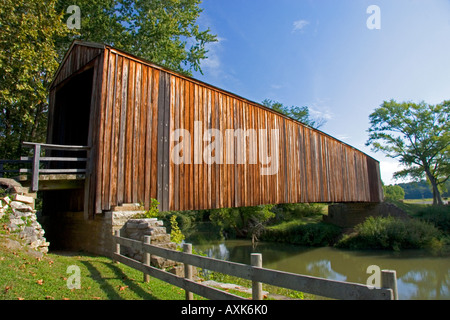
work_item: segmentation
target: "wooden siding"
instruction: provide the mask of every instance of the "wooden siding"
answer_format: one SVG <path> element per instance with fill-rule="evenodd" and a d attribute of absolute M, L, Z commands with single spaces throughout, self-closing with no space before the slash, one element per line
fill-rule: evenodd
<path fill-rule="evenodd" d="M 91 61 L 104 52 L 104 46 L 99 45 L 91 46 L 87 46 L 73 45 L 69 50 L 68 54 L 64 58 L 63 62 L 58 70 L 54 79 L 51 85 L 51 87 L 57 86 L 72 76 L 76 73 L 81 71 L 87 67 Z"/>
<path fill-rule="evenodd" d="M 255 103 L 188 77 L 183 76 L 112 48 L 106 46 L 103 54 L 95 60 L 94 86 L 102 92 L 93 93 L 90 141 L 95 150 L 90 184 L 89 203 L 95 202 L 95 212 L 99 213 L 125 203 L 142 203 L 147 209 L 153 197 L 160 202 L 162 210 L 195 210 L 217 208 L 253 206 L 264 204 L 311 202 L 378 202 L 382 199 L 379 163 L 363 153 L 327 135 Z M 211 129 L 219 130 L 224 147 L 211 153 L 221 164 L 203 162 L 203 153 L 212 142 L 211 136 L 205 142 L 202 134 Z M 260 153 L 269 155 L 273 160 L 275 156 L 271 150 L 276 150 L 279 163 L 277 174 L 261 176 L 261 170 L 268 167 L 261 162 Z M 232 137 L 225 134 L 227 129 L 247 131 L 254 128 L 257 142 L 243 149 L 238 147 L 251 141 L 244 136 Z M 171 160 L 172 152 L 176 146 L 182 146 L 185 163 L 176 164 Z M 190 139 L 176 139 L 173 134 L 178 129 L 186 129 L 190 134 Z M 77 54 L 79 46 L 74 46 L 73 54 Z M 259 134 L 260 129 L 267 130 L 267 134 Z M 256 164 L 251 157 L 254 153 L 257 158 Z M 278 135 L 272 135 L 272 130 L 278 130 Z"/>

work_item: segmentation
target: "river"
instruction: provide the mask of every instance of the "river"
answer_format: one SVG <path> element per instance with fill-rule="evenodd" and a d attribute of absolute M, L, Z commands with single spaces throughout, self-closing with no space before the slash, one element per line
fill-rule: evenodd
<path fill-rule="evenodd" d="M 250 253 L 261 253 L 263 258 L 263 267 L 276 270 L 336 280 L 366 284 L 370 274 L 366 273 L 368 267 L 372 265 L 378 266 L 382 269 L 395 270 L 397 273 L 399 300 L 450 300 L 450 256 L 435 256 L 425 250 L 404 251 L 400 252 L 380 251 L 358 251 L 342 250 L 329 247 L 319 248 L 304 247 L 292 245 L 275 243 L 259 243 L 254 250 L 250 241 L 240 240 L 227 240 L 218 242 L 194 243 L 194 248 L 206 253 L 209 257 L 241 263 L 250 264 Z"/>

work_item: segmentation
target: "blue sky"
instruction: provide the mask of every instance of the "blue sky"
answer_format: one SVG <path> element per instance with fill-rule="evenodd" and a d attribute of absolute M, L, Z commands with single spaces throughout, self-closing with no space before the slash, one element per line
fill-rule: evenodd
<path fill-rule="evenodd" d="M 271 99 L 290 106 L 308 106 L 313 116 L 318 116 L 328 120 L 321 130 L 365 152 L 381 162 L 382 180 L 387 184 L 393 183 L 391 174 L 399 168 L 395 160 L 386 158 L 382 153 L 373 153 L 366 145 L 370 114 L 386 100 L 426 102 L 434 105 L 450 98 L 450 0 L 221 0 L 204 0 L 201 6 L 204 10 L 198 22 L 203 30 L 208 27 L 218 36 L 219 41 L 209 46 L 209 58 L 202 63 L 203 75 L 197 73 L 193 77 L 257 102 Z M 371 4 L 380 7 L 381 29 L 370 30 L 367 26 L 367 20 L 372 16 L 366 11 Z"/>

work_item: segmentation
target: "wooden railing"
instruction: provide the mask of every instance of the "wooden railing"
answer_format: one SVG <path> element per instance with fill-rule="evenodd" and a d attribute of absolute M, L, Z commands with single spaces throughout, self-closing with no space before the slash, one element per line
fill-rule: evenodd
<path fill-rule="evenodd" d="M 39 174 L 85 174 L 87 171 L 87 165 L 88 157 L 87 152 L 91 149 L 86 146 L 56 145 L 26 142 L 23 142 L 23 146 L 27 148 L 31 148 L 33 153 L 31 157 L 23 157 L 19 160 L 0 160 L 0 177 L 3 177 L 4 173 L 20 173 L 31 174 L 31 191 L 34 192 L 38 191 L 39 187 Z M 85 157 L 70 157 L 66 156 L 56 157 L 51 157 L 41 156 L 41 151 L 44 150 L 64 151 L 77 152 L 84 152 L 86 153 Z M 82 163 L 85 168 L 48 168 L 51 162 L 65 162 Z M 18 165 L 31 164 L 31 169 L 23 168 L 12 170 L 4 170 L 4 164 L 14 164 Z M 40 168 L 43 162 L 47 163 L 47 168 Z"/>
<path fill-rule="evenodd" d="M 151 237 L 146 237 L 143 242 L 120 237 L 118 230 L 113 237 L 114 243 L 116 247 L 113 256 L 114 260 L 129 266 L 144 273 L 144 277 L 151 276 L 186 290 L 186 300 L 192 300 L 192 292 L 211 300 L 239 300 L 244 298 L 195 282 L 192 278 L 192 266 L 193 266 L 234 276 L 252 281 L 252 300 L 262 300 L 262 283 L 333 299 L 354 300 L 398 300 L 396 271 L 383 270 L 381 277 L 382 288 L 370 288 L 366 285 L 325 279 L 262 268 L 262 254 L 251 254 L 251 265 L 247 265 L 200 256 L 192 254 L 192 245 L 185 244 L 182 252 L 162 248 L 150 244 Z M 157 256 L 185 264 L 185 277 L 183 278 L 150 266 L 150 255 Z M 145 253 L 143 263 L 120 254 L 120 246 L 125 246 Z"/>

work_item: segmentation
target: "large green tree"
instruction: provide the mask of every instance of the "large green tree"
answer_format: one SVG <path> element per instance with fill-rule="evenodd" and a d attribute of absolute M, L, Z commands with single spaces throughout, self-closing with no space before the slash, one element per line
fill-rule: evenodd
<path fill-rule="evenodd" d="M 381 151 L 389 157 L 397 159 L 406 168 L 394 174 L 395 178 L 409 177 L 419 180 L 426 177 L 432 186 L 434 205 L 442 205 L 441 189 L 450 178 L 450 100 L 436 105 L 430 105 L 424 102 L 418 103 L 406 102 L 400 103 L 392 100 L 385 102 L 370 115 L 369 139 L 366 145 L 372 145 L 374 151 Z"/>
<path fill-rule="evenodd" d="M 105 43 L 179 72 L 189 75 L 194 71 L 201 71 L 201 61 L 207 58 L 206 44 L 216 41 L 216 36 L 211 34 L 210 30 L 200 30 L 197 21 L 202 11 L 200 7 L 201 0 L 6 0 L 0 0 L 0 158 L 18 158 L 21 153 L 21 142 L 26 141 L 43 142 L 45 138 L 48 101 L 48 87 L 64 54 L 74 39 Z M 68 7 L 76 5 L 80 8 L 81 28 L 69 30 L 67 22 L 74 12 L 67 12 Z"/>
<path fill-rule="evenodd" d="M 231 230 L 235 232 L 238 237 L 244 238 L 251 234 L 255 234 L 265 222 L 274 217 L 275 213 L 271 211 L 274 205 L 260 205 L 262 206 L 250 207 L 216 209 L 211 211 L 210 220 L 216 225 L 220 227 L 224 230 Z"/>
<path fill-rule="evenodd" d="M 200 6 L 202 0 L 59 0 L 57 10 L 65 10 L 72 5 L 76 5 L 80 8 L 81 16 L 81 28 L 71 38 L 108 44 L 176 71 L 189 75 L 194 71 L 201 71 L 201 61 L 207 58 L 206 44 L 217 41 L 216 36 L 211 33 L 210 29 L 201 30 L 197 22 L 203 10 Z M 60 44 L 64 52 L 68 45 L 66 37 Z M 69 17 L 72 13 L 67 13 L 65 17 Z"/>
<path fill-rule="evenodd" d="M 58 66 L 58 55 L 54 45 L 55 38 L 61 38 L 67 34 L 67 29 L 62 22 L 62 15 L 55 10 L 56 0 L 0 0 L 0 158 L 16 158 L 20 152 L 21 142 L 25 140 L 31 141 L 44 139 L 45 135 L 48 87 Z"/>
<path fill-rule="evenodd" d="M 384 198 L 386 200 L 394 201 L 397 200 L 404 200 L 405 198 L 405 192 L 401 186 L 397 185 L 389 185 L 387 186 L 383 186 Z"/>

